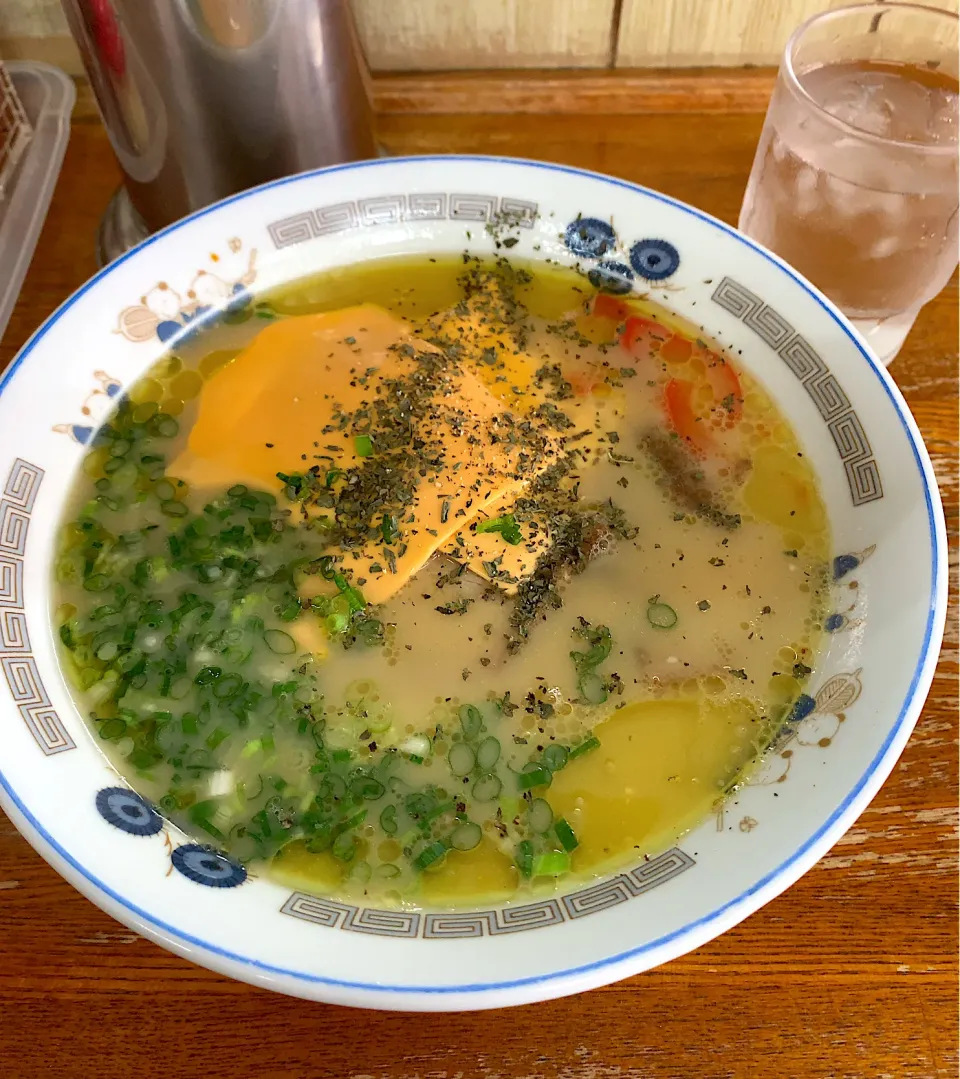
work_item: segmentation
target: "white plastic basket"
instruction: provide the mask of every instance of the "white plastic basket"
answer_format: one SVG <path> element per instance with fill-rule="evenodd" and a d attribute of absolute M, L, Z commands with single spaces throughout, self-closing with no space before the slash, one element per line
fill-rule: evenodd
<path fill-rule="evenodd" d="M 73 81 L 58 69 L 39 62 L 17 61 L 4 64 L 0 60 L 0 340 L 2 338 L 36 245 L 62 164 L 69 134 L 70 118 L 75 98 Z"/>
<path fill-rule="evenodd" d="M 32 130 L 25 111 L 8 72 L 0 59 L 0 200 L 3 199 L 14 170 L 32 134 Z"/>

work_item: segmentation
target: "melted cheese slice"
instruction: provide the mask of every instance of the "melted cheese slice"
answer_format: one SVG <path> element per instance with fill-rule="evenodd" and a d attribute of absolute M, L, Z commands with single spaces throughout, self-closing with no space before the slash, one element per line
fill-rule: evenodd
<path fill-rule="evenodd" d="M 221 487 L 240 482 L 276 491 L 283 487 L 276 473 L 302 472 L 315 465 L 322 471 L 389 467 L 389 454 L 377 454 L 375 426 L 370 431 L 375 453 L 362 459 L 356 452 L 353 424 L 343 420 L 360 412 L 376 416 L 376 405 L 396 398 L 396 380 L 419 378 L 415 350 L 397 347 L 412 343 L 408 325 L 377 306 L 364 305 L 326 313 L 285 319 L 266 326 L 236 358 L 210 378 L 201 396 L 198 415 L 186 447 L 170 471 L 197 487 Z M 416 432 L 417 452 L 435 464 L 419 474 L 406 474 L 414 498 L 399 521 L 400 539 L 387 550 L 377 532 L 382 516 L 370 515 L 370 538 L 345 552 L 344 564 L 370 603 L 383 603 L 399 590 L 433 554 L 482 512 L 517 495 L 538 472 L 556 459 L 558 439 L 537 429 L 536 448 L 515 434 L 517 421 L 470 364 L 448 365 L 439 378 L 425 380 L 419 391 L 431 395 Z M 419 341 L 414 344 L 421 353 L 432 349 Z"/>
<path fill-rule="evenodd" d="M 397 377 L 401 371 L 400 356 L 390 347 L 411 339 L 406 325 L 376 306 L 364 305 L 332 312 L 301 316 L 270 323 L 233 360 L 210 377 L 200 397 L 198 417 L 190 433 L 187 448 L 172 465 L 172 473 L 197 487 L 219 487 L 240 482 L 275 491 L 281 487 L 276 473 L 301 471 L 335 457 L 339 468 L 358 462 L 351 434 L 339 431 L 324 433 L 336 410 L 349 411 L 359 408 L 367 392 L 356 379 L 374 366 L 380 378 Z"/>
<path fill-rule="evenodd" d="M 575 395 L 558 403 L 572 426 L 557 437 L 575 435 L 569 446 L 576 449 L 580 468 L 586 468 L 593 459 L 617 448 L 608 442 L 604 433 L 618 429 L 624 418 L 625 392 L 610 385 L 606 378 L 613 373 L 620 354 L 614 353 L 612 359 L 596 346 L 610 336 L 599 334 L 597 342 L 587 340 L 568 347 L 556 334 L 539 333 L 526 343 L 526 350 L 520 350 L 512 333 L 492 323 L 481 300 L 468 302 L 465 310 L 446 312 L 430 321 L 431 330 L 447 340 L 454 340 L 462 347 L 464 359 L 493 394 L 520 412 L 529 414 L 548 401 L 547 389 L 535 386 L 535 375 L 540 365 L 559 367 L 571 380 Z M 505 497 L 489 506 L 442 551 L 467 566 L 470 571 L 495 584 L 507 595 L 516 595 L 518 583 L 534 573 L 538 559 L 550 549 L 549 513 L 539 513 L 534 521 L 525 521 L 519 526 L 524 538 L 520 544 L 507 544 L 498 532 L 476 532 L 481 521 L 515 513 L 515 497 Z"/>

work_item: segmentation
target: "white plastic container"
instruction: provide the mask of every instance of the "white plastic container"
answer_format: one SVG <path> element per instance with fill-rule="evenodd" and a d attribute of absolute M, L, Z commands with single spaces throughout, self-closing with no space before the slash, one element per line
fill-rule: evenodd
<path fill-rule="evenodd" d="M 4 64 L 31 130 L 29 137 L 21 140 L 13 165 L 0 193 L 0 340 L 2 338 L 36 245 L 62 164 L 69 136 L 70 118 L 76 96 L 73 81 L 58 68 L 39 62 L 18 61 Z"/>

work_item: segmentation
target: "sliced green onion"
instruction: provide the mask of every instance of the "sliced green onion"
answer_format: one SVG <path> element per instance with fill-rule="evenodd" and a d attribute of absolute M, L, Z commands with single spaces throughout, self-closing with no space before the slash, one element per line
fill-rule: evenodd
<path fill-rule="evenodd" d="M 395 805 L 388 805 L 382 811 L 379 818 L 379 823 L 382 831 L 388 835 L 392 835 L 396 833 L 398 826 L 396 817 L 397 811 Z"/>
<path fill-rule="evenodd" d="M 479 734 L 483 723 L 483 719 L 479 710 L 473 705 L 462 705 L 459 711 L 459 718 L 463 733 L 466 738 L 472 740 L 476 738 Z"/>
<path fill-rule="evenodd" d="M 506 542 L 512 545 L 517 545 L 522 541 L 523 537 L 513 514 L 509 514 L 501 517 L 487 519 L 478 523 L 475 530 L 478 534 L 498 532 Z"/>
<path fill-rule="evenodd" d="M 472 796 L 479 802 L 485 802 L 492 801 L 499 797 L 502 790 L 502 782 L 499 777 L 491 773 L 486 773 L 478 778 L 474 784 L 472 790 Z"/>
<path fill-rule="evenodd" d="M 552 775 L 549 769 L 543 765 L 533 764 L 527 764 L 524 769 L 517 777 L 518 785 L 520 790 L 527 790 L 537 786 L 546 786 L 550 784 Z"/>
<path fill-rule="evenodd" d="M 347 793 L 346 783 L 342 777 L 334 773 L 327 772 L 323 776 L 318 786 L 318 793 L 317 798 L 321 801 L 328 799 L 335 801 L 341 800 Z"/>
<path fill-rule="evenodd" d="M 218 839 L 223 839 L 223 833 L 211 823 L 210 818 L 216 811 L 218 807 L 217 800 L 210 800 L 199 802 L 190 807 L 188 814 L 193 823 Z"/>
<path fill-rule="evenodd" d="M 239 691 L 243 684 L 243 680 L 241 676 L 234 672 L 218 680 L 213 691 L 216 698 L 220 700 L 226 700 L 233 696 Z"/>
<path fill-rule="evenodd" d="M 196 684 L 202 686 L 209 685 L 216 681 L 220 676 L 222 672 L 220 667 L 214 666 L 209 666 L 201 669 L 196 676 L 194 680 Z"/>
<path fill-rule="evenodd" d="M 493 736 L 489 736 L 480 742 L 476 752 L 477 764 L 480 769 L 485 772 L 491 771 L 495 766 L 500 758 L 501 748 L 499 740 Z"/>
<path fill-rule="evenodd" d="M 368 883 L 372 875 L 372 868 L 368 861 L 362 860 L 353 865 L 349 878 L 362 884 Z"/>
<path fill-rule="evenodd" d="M 363 458 L 373 455 L 374 449 L 372 440 L 369 435 L 357 435 L 354 439 L 354 446 L 356 454 L 360 457 Z"/>
<path fill-rule="evenodd" d="M 350 610 L 354 612 L 364 610 L 367 605 L 359 589 L 352 587 L 346 577 L 340 573 L 334 572 L 332 578 L 338 589 L 347 601 Z"/>
<path fill-rule="evenodd" d="M 554 830 L 557 837 L 566 852 L 571 852 L 580 844 L 572 828 L 564 818 L 559 818 L 554 825 Z"/>
<path fill-rule="evenodd" d="M 82 689 L 87 690 L 91 688 L 94 684 L 100 681 L 101 672 L 95 668 L 89 667 L 79 671 L 78 678 Z"/>
<path fill-rule="evenodd" d="M 362 594 L 359 589 L 350 586 L 343 594 L 347 600 L 351 611 L 356 612 L 365 610 L 366 604 Z"/>
<path fill-rule="evenodd" d="M 119 718 L 112 718 L 101 723 L 99 729 L 99 734 L 102 739 L 114 741 L 123 737 L 126 733 L 127 725 L 123 719 Z"/>
<path fill-rule="evenodd" d="M 533 861 L 532 875 L 536 877 L 541 876 L 559 876 L 569 871 L 570 865 L 570 855 L 565 852 L 552 851 L 540 855 Z"/>
<path fill-rule="evenodd" d="M 533 844 L 528 840 L 524 840 L 517 845 L 515 856 L 515 861 L 521 876 L 528 878 L 532 875 L 534 863 L 534 851 Z"/>
<path fill-rule="evenodd" d="M 570 750 L 568 760 L 572 760 L 590 751 L 599 747 L 601 743 L 596 737 L 591 735 L 585 740 Z"/>
<path fill-rule="evenodd" d="M 482 831 L 479 825 L 470 820 L 459 825 L 452 833 L 450 837 L 450 844 L 455 850 L 468 851 L 477 847 L 482 839 Z"/>
<path fill-rule="evenodd" d="M 356 853 L 357 847 L 356 839 L 352 834 L 344 833 L 337 837 L 332 846 L 331 853 L 338 859 L 346 862 L 352 860 Z"/>
<path fill-rule="evenodd" d="M 114 641 L 106 641 L 97 650 L 96 655 L 98 659 L 104 662 L 110 662 L 117 656 L 119 649 L 118 644 Z"/>
<path fill-rule="evenodd" d="M 553 812 L 549 804 L 545 799 L 537 798 L 530 803 L 527 816 L 527 822 L 533 833 L 542 834 L 548 831 L 553 822 Z"/>
<path fill-rule="evenodd" d="M 229 732 L 218 726 L 206 739 L 206 744 L 211 750 L 215 749 L 229 736 Z"/>
<path fill-rule="evenodd" d="M 543 763 L 553 772 L 561 770 L 566 764 L 570 756 L 569 751 L 566 747 L 555 743 L 545 747 L 542 757 Z"/>
<path fill-rule="evenodd" d="M 447 851 L 447 845 L 441 841 L 434 841 L 424 848 L 414 860 L 413 864 L 416 869 L 422 870 L 434 864 L 446 855 Z"/>
<path fill-rule="evenodd" d="M 165 414 L 161 414 L 154 417 L 151 425 L 155 434 L 160 437 L 167 438 L 173 438 L 179 433 L 179 423 L 171 416 Z"/>
<path fill-rule="evenodd" d="M 125 462 L 122 467 L 114 472 L 112 476 L 113 491 L 122 493 L 130 490 L 138 480 L 138 471 L 136 465 L 132 462 Z"/>
<path fill-rule="evenodd" d="M 268 648 L 275 654 L 282 655 L 288 655 L 296 652 L 296 644 L 293 637 L 281 630 L 275 629 L 264 630 L 263 639 Z"/>
<path fill-rule="evenodd" d="M 441 802 L 429 809 L 422 812 L 421 823 L 428 823 L 444 815 L 453 811 L 456 807 L 456 802 L 451 801 Z"/>
<path fill-rule="evenodd" d="M 672 628 L 677 624 L 678 618 L 676 611 L 670 605 L 660 602 L 649 604 L 646 614 L 649 623 L 653 628 L 666 629 Z"/>
<path fill-rule="evenodd" d="M 602 678 L 594 673 L 589 673 L 579 679 L 578 686 L 581 696 L 586 703 L 593 704 L 600 704 L 606 702 L 608 694 Z"/>
<path fill-rule="evenodd" d="M 357 798 L 373 801 L 379 798 L 385 793 L 385 789 L 382 783 L 373 777 L 369 776 L 359 776 L 350 783 L 350 792 Z"/>
<path fill-rule="evenodd" d="M 465 742 L 456 742 L 450 748 L 447 758 L 451 772 L 456 776 L 466 776 L 472 771 L 476 764 L 476 754 L 470 745 Z"/>

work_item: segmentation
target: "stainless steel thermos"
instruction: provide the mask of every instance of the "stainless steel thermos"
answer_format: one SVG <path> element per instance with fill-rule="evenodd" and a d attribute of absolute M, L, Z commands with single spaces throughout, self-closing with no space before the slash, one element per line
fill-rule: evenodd
<path fill-rule="evenodd" d="M 107 261 L 147 234 L 194 210 L 240 190 L 305 169 L 377 155 L 361 57 L 347 0 L 62 0 L 125 180 L 100 229 L 101 261 Z"/>

